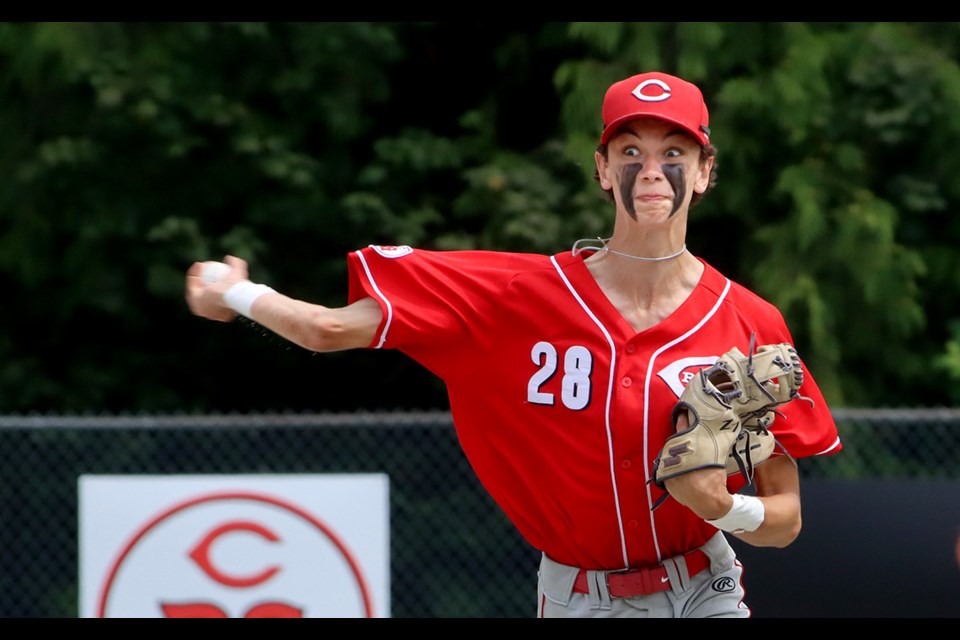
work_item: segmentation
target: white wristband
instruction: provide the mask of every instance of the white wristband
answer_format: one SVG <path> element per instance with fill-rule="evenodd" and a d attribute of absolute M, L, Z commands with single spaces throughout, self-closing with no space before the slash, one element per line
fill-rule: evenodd
<path fill-rule="evenodd" d="M 714 520 L 706 520 L 706 522 L 720 529 L 733 533 L 753 532 L 763 523 L 765 515 L 765 509 L 762 501 L 756 497 L 737 494 L 733 494 L 733 505 L 726 515 Z"/>
<path fill-rule="evenodd" d="M 223 295 L 224 304 L 239 314 L 251 319 L 251 309 L 254 301 L 262 295 L 268 293 L 275 292 L 275 290 L 268 286 L 260 284 L 256 284 L 248 280 L 242 280 L 231 286 Z"/>

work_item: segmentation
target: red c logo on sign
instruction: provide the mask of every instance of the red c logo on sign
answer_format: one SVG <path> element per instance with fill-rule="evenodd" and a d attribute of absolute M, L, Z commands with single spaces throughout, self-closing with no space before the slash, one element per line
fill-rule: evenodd
<path fill-rule="evenodd" d="M 215 567 L 210 557 L 210 547 L 221 537 L 227 534 L 240 531 L 245 531 L 253 533 L 271 542 L 276 542 L 280 539 L 275 533 L 256 523 L 244 521 L 235 521 L 226 523 L 214 529 L 204 537 L 198 545 L 189 553 L 189 557 L 208 575 L 214 580 L 229 587 L 251 587 L 266 581 L 280 570 L 278 566 L 272 566 L 255 575 L 247 577 L 236 577 L 223 572 Z"/>

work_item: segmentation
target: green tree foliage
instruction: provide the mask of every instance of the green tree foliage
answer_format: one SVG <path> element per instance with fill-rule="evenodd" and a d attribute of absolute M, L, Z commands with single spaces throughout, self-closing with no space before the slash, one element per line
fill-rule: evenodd
<path fill-rule="evenodd" d="M 443 386 L 400 354 L 386 352 L 310 355 L 243 321 L 225 326 L 191 317 L 182 301 L 183 274 L 190 262 L 235 253 L 250 260 L 253 278 L 309 300 L 335 305 L 346 301 L 345 253 L 370 243 L 407 244 L 436 249 L 484 248 L 553 253 L 610 231 L 613 215 L 592 178 L 602 96 L 611 81 L 653 67 L 691 77 L 706 92 L 719 159 L 719 185 L 691 214 L 690 249 L 780 306 L 803 354 L 832 403 L 851 406 L 947 404 L 960 400 L 960 320 L 957 316 L 957 185 L 951 178 L 960 159 L 960 82 L 957 23 L 6 23 L 0 24 L 0 161 L 5 179 L 0 194 L 0 280 L 6 293 L 0 332 L 0 412 L 93 412 L 333 410 L 445 407 Z"/>
<path fill-rule="evenodd" d="M 562 25 L 512 23 L 508 28 L 480 23 L 9 23 L 0 25 L 0 129 L 7 141 L 0 153 L 7 181 L 0 202 L 0 278 L 14 303 L 0 321 L 0 411 L 83 412 L 413 408 L 445 406 L 444 390 L 433 377 L 394 352 L 313 357 L 246 323 L 220 326 L 191 317 L 182 301 L 184 270 L 193 261 L 234 253 L 250 260 L 254 277 L 296 295 L 333 305 L 346 301 L 345 253 L 370 243 L 408 243 L 429 247 L 520 245 L 532 232 L 508 213 L 521 212 L 531 223 L 558 226 L 553 218 L 583 187 L 575 182 L 557 187 L 551 168 L 562 164 L 562 153 L 549 151 L 560 101 L 552 85 L 553 60 L 567 46 Z M 517 186 L 513 168 L 525 152 L 547 157 L 546 163 L 519 163 L 526 188 Z M 541 232 L 532 233 L 542 247 L 554 248 Z M 545 203 L 527 191 L 551 196 Z"/>

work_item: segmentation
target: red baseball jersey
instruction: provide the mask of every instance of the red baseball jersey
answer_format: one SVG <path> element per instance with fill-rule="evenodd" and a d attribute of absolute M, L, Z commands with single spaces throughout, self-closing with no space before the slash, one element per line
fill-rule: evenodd
<path fill-rule="evenodd" d="M 480 482 L 530 544 L 558 562 L 583 568 L 612 570 L 651 565 L 704 544 L 717 530 L 671 498 L 651 509 L 662 493 L 650 480 L 653 461 L 672 430 L 671 412 L 687 380 L 734 346 L 748 354 L 751 334 L 756 333 L 756 345 L 793 341 L 780 311 L 704 262 L 702 279 L 687 300 L 663 322 L 638 333 L 618 314 L 583 263 L 584 253 L 563 252 L 553 256 L 489 251 L 431 251 L 402 246 L 371 246 L 348 254 L 350 302 L 369 296 L 380 303 L 384 318 L 370 347 L 398 349 L 444 380 L 459 441 Z M 838 452 L 842 447 L 833 417 L 812 375 L 806 368 L 801 393 L 814 402 L 795 401 L 785 405 L 770 430 L 794 459 Z M 742 488 L 743 480 L 736 474 L 729 479 L 730 490 Z"/>

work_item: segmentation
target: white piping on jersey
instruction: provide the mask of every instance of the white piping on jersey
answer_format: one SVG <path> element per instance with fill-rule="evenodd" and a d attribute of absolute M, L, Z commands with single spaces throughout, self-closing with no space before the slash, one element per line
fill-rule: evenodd
<path fill-rule="evenodd" d="M 604 417 L 608 449 L 608 458 L 610 465 L 610 474 L 617 519 L 619 529 L 622 555 L 625 568 L 629 566 L 629 557 L 627 551 L 624 529 L 616 480 L 612 442 L 612 432 L 610 422 L 610 409 L 613 392 L 616 363 L 616 346 L 612 338 L 607 330 L 586 304 L 572 285 L 555 258 L 551 256 L 551 261 L 568 289 L 586 313 L 597 326 L 606 338 L 611 349 L 610 368 Z"/>
<path fill-rule="evenodd" d="M 835 440 L 833 444 L 821 451 L 814 454 L 815 456 L 824 455 L 828 454 L 828 453 L 836 448 L 840 445 L 840 440 L 839 435 Z"/>
<path fill-rule="evenodd" d="M 648 504 L 653 505 L 653 500 L 650 485 L 650 470 L 645 462 L 649 459 L 649 397 L 651 381 L 654 375 L 654 364 L 657 357 L 666 350 L 685 340 L 694 334 L 710 319 L 716 314 L 727 295 L 731 286 L 730 279 L 725 279 L 725 286 L 716 303 L 710 310 L 697 324 L 684 334 L 670 342 L 663 345 L 654 352 L 649 361 L 645 380 L 644 391 L 643 427 L 644 439 L 644 469 Z M 658 563 L 663 561 L 658 538 L 654 512 L 650 510 L 649 515 L 652 535 L 657 554 Z"/>
<path fill-rule="evenodd" d="M 393 311 L 391 303 L 381 291 L 377 285 L 374 278 L 364 257 L 360 250 L 354 251 L 359 258 L 371 286 L 375 292 L 385 304 L 387 309 L 387 317 L 380 339 L 374 348 L 378 349 L 382 348 L 383 344 L 385 343 L 388 331 L 392 322 Z"/>

